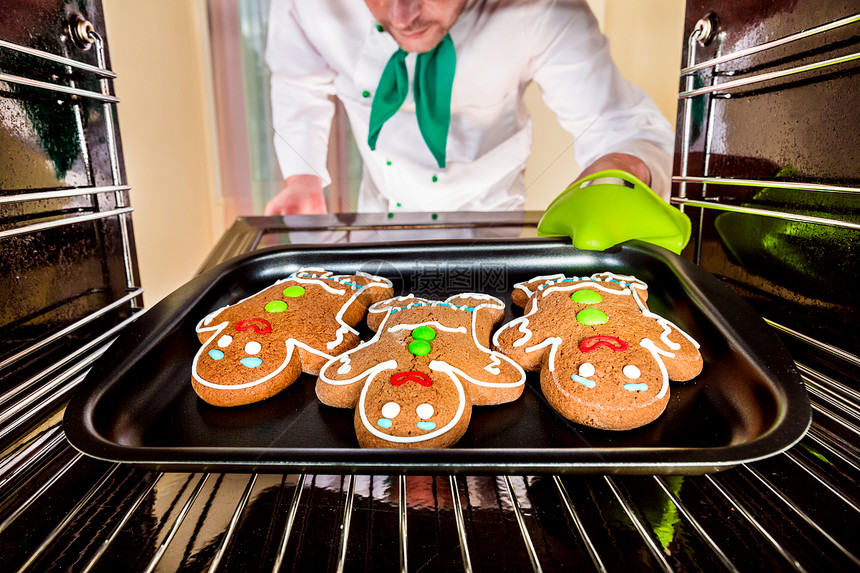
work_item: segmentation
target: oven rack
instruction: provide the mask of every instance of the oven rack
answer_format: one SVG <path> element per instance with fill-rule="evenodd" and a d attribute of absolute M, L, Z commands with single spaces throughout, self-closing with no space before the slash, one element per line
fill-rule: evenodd
<path fill-rule="evenodd" d="M 172 473 L 149 471 L 85 457 L 68 444 L 61 428 L 62 406 L 46 413 L 42 405 L 29 404 L 23 415 L 41 422 L 6 449 L 0 462 L 0 566 L 5 571 L 112 571 L 121 565 L 128 571 L 276 571 L 289 569 L 366 570 L 514 570 L 559 571 L 579 566 L 598 571 L 625 569 L 675 570 L 850 570 L 860 566 L 855 533 L 860 522 L 860 505 L 854 486 L 860 477 L 860 456 L 856 447 L 860 426 L 856 405 L 841 399 L 846 388 L 801 365 L 813 401 L 813 422 L 809 434 L 795 447 L 774 457 L 706 476 L 333 476 L 315 475 Z M 53 391 L 64 395 L 78 377 Z"/>
<path fill-rule="evenodd" d="M 820 224 L 860 231 L 860 223 L 843 219 L 807 216 L 786 211 L 739 206 L 718 197 L 708 197 L 708 185 L 723 186 L 785 189 L 823 193 L 860 193 L 859 187 L 778 180 L 758 180 L 709 176 L 698 177 L 689 175 L 690 163 L 693 99 L 709 94 L 707 117 L 712 118 L 714 101 L 721 98 L 731 98 L 734 89 L 768 83 L 773 80 L 820 70 L 860 60 L 860 51 L 807 64 L 720 82 L 716 81 L 722 74 L 732 77 L 745 74 L 744 70 L 719 71 L 718 67 L 797 42 L 849 27 L 860 27 L 860 13 L 836 20 L 790 35 L 697 63 L 697 49 L 711 42 L 719 32 L 715 15 L 709 13 L 698 22 L 687 40 L 687 66 L 679 71 L 684 85 L 677 97 L 682 107 L 680 116 L 681 150 L 680 174 L 672 177 L 672 182 L 678 184 L 677 191 L 669 200 L 683 211 L 688 207 L 697 207 L 703 210 L 719 210 L 794 221 Z M 694 89 L 695 80 L 703 71 L 710 71 L 712 84 Z M 702 200 L 688 199 L 687 184 L 701 185 Z M 709 167 L 710 139 L 707 140 L 704 156 L 705 173 Z"/>
<path fill-rule="evenodd" d="M 143 291 L 136 284 L 132 243 L 130 229 L 130 216 L 134 209 L 129 204 L 128 193 L 131 188 L 122 181 L 113 105 L 121 100 L 113 94 L 111 81 L 118 76 L 108 68 L 104 41 L 91 23 L 79 15 L 70 18 L 67 31 L 73 42 L 81 46 L 95 47 L 97 65 L 0 39 L 0 48 L 19 54 L 24 54 L 39 61 L 60 64 L 67 71 L 69 85 L 37 80 L 0 71 L 0 82 L 44 90 L 51 93 L 72 96 L 71 105 L 76 115 L 81 152 L 88 164 L 91 156 L 84 130 L 83 113 L 81 99 L 101 102 L 104 121 L 104 138 L 110 170 L 111 185 L 92 185 L 93 173 L 88 173 L 92 186 L 49 190 L 22 190 L 18 193 L 0 195 L 0 206 L 58 199 L 111 194 L 116 208 L 100 211 L 94 199 L 92 209 L 76 209 L 74 213 L 61 215 L 45 213 L 49 220 L 12 227 L 0 230 L 0 240 L 61 227 L 116 217 L 120 228 L 123 258 L 127 290 L 137 293 L 128 301 L 132 309 L 140 308 L 139 298 Z M 98 79 L 100 92 L 77 88 L 71 76 L 73 71 L 89 74 Z M 0 366 L 2 371 L 6 360 Z"/>
<path fill-rule="evenodd" d="M 54 329 L 22 341 L 0 360 L 4 386 L 0 402 L 0 445 L 3 449 L 1 488 L 27 476 L 60 449 L 68 446 L 59 425 L 65 401 L 85 376 L 91 364 L 106 351 L 109 344 L 125 326 L 137 319 L 144 311 L 141 306 L 142 288 L 137 285 L 130 219 L 133 210 L 128 201 L 129 186 L 122 179 L 113 105 L 120 100 L 111 93 L 111 81 L 117 75 L 107 68 L 104 44 L 89 22 L 79 18 L 71 21 L 69 31 L 76 40 L 95 48 L 96 65 L 6 41 L 0 39 L 0 50 L 26 55 L 35 61 L 59 64 L 65 70 L 68 85 L 33 80 L 4 73 L 0 74 L 0 82 L 37 88 L 59 96 L 72 95 L 59 105 L 69 106 L 75 114 L 80 154 L 86 163 L 88 186 L 51 189 L 5 189 L 0 198 L 0 208 L 21 216 L 0 218 L 0 242 L 14 254 L 17 245 L 26 245 L 40 237 L 67 229 L 81 232 L 81 225 L 92 225 L 91 232 L 102 233 L 104 223 L 117 225 L 120 263 L 117 267 L 117 282 L 123 286 L 110 294 L 112 282 L 107 270 L 98 284 L 39 311 L 63 317 Z M 88 149 L 91 143 L 84 130 L 83 114 L 91 113 L 86 100 L 97 102 L 104 122 L 99 150 Z M 95 151 L 104 152 L 105 171 L 109 173 L 110 185 L 96 184 Z M 100 93 L 76 87 L 72 72 L 98 79 Z M 27 314 L 5 327 L 12 331 L 22 323 L 55 320 Z M 34 431 L 40 436 L 21 450 L 17 449 L 16 440 Z M 97 297 L 85 314 L 76 308 L 86 297 Z M 4 498 L 6 508 L 22 500 L 13 495 Z M 13 296 L 11 303 L 16 304 L 19 293 L 6 293 Z M 43 485 L 48 488 L 57 481 L 53 479 Z M 81 283 L 96 283 L 99 277 Z M 75 199 L 88 199 L 85 205 Z"/>
<path fill-rule="evenodd" d="M 860 197 L 860 187 L 784 179 L 757 179 L 740 176 L 729 177 L 711 174 L 716 102 L 742 96 L 737 88 L 765 88 L 773 86 L 773 80 L 795 76 L 797 81 L 812 78 L 811 73 L 822 70 L 848 72 L 855 71 L 860 55 L 856 39 L 860 29 L 860 12 L 772 40 L 697 62 L 702 49 L 721 37 L 720 25 L 715 13 L 708 13 L 696 23 L 686 41 L 686 67 L 680 70 L 681 85 L 679 89 L 679 174 L 672 177 L 673 191 L 670 202 L 693 217 L 698 212 L 692 259 L 696 264 L 704 265 L 702 250 L 708 225 L 706 218 L 719 217 L 718 213 L 730 213 L 756 218 L 771 219 L 852 233 L 860 230 L 860 221 L 850 209 L 811 215 L 786 200 L 771 201 L 767 206 L 740 199 L 745 191 L 783 190 L 809 198 L 805 205 L 820 203 L 815 196 L 842 196 L 848 203 Z M 767 323 L 794 343 L 825 353 L 840 363 L 840 370 L 852 373 L 860 372 L 860 358 L 855 353 L 821 341 L 797 328 L 783 325 L 777 316 L 767 316 L 770 311 L 761 311 Z M 813 51 L 816 58 L 832 49 L 851 52 L 799 65 L 791 57 L 777 56 L 774 62 L 763 63 L 757 58 L 777 49 L 799 44 L 810 39 L 818 39 L 823 47 Z M 693 101 L 703 102 L 704 97 L 702 151 L 701 176 L 691 175 L 691 157 L 693 142 Z M 838 32 L 854 34 L 850 41 L 836 42 L 832 35 Z M 792 89 L 790 82 L 777 90 Z M 732 279 L 713 272 L 731 284 Z M 697 193 L 690 198 L 691 185 Z M 753 292 L 767 298 L 767 293 Z M 723 48 L 717 45 L 716 54 Z M 782 69 L 769 71 L 774 66 Z"/>

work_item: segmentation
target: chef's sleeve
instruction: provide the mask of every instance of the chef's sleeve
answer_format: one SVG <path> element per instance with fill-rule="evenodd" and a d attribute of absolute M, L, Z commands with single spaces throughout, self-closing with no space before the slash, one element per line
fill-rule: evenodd
<path fill-rule="evenodd" d="M 575 158 L 583 169 L 599 158 L 610 153 L 626 153 L 642 159 L 651 170 L 651 188 L 665 199 L 669 197 L 674 139 L 674 132 L 669 122 L 645 93 L 623 77 L 611 58 L 608 39 L 601 33 L 597 22 L 584 0 L 551 0 L 548 7 L 530 24 L 532 28 L 528 36 L 533 42 L 532 76 L 540 89 L 545 102 L 556 114 L 561 125 L 574 136 Z"/>
<path fill-rule="evenodd" d="M 304 31 L 300 17 L 295 8 L 293 0 L 271 0 L 266 49 L 266 61 L 271 73 L 271 100 L 275 150 L 283 178 L 300 174 L 314 174 L 320 176 L 327 186 L 332 181 L 327 167 L 328 143 L 334 109 L 334 104 L 331 97 L 334 93 L 333 81 L 334 73 L 316 48 L 312 45 Z"/>

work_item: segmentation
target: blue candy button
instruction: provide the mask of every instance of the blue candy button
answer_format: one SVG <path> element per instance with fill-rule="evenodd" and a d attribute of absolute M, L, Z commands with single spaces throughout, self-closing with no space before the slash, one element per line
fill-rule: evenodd
<path fill-rule="evenodd" d="M 214 360 L 219 360 L 223 359 L 225 355 L 223 351 L 216 349 L 211 349 L 208 353 L 210 357 Z"/>
<path fill-rule="evenodd" d="M 436 427 L 436 422 L 431 422 L 423 421 L 416 424 L 419 429 L 427 431 L 431 431 L 435 429 Z"/>
<path fill-rule="evenodd" d="M 254 368 L 258 367 L 262 364 L 262 360 L 258 357 L 247 357 L 240 360 L 241 364 L 249 368 Z"/>
<path fill-rule="evenodd" d="M 648 386 L 644 383 L 628 383 L 623 385 L 623 388 L 628 391 L 638 392 L 641 391 L 648 391 Z"/>
<path fill-rule="evenodd" d="M 596 384 L 595 382 L 589 379 L 580 376 L 575 374 L 571 374 L 571 379 L 589 388 L 594 388 Z"/>

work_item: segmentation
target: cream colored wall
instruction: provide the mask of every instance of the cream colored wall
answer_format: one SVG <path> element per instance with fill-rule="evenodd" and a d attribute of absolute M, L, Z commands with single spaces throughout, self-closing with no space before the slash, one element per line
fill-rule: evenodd
<path fill-rule="evenodd" d="M 224 230 L 221 221 L 211 97 L 208 87 L 208 37 L 203 0 L 148 0 L 142 3 L 123 0 L 103 0 L 112 67 L 118 76 L 113 85 L 121 101 L 117 106 L 128 181 L 132 188 L 133 222 L 145 302 L 150 306 L 192 278 L 205 257 Z"/>
<path fill-rule="evenodd" d="M 681 58 L 684 0 L 589 0 L 590 5 L 609 40 L 613 57 L 623 75 L 649 94 L 663 113 L 674 126 L 677 103 L 678 73 Z M 534 140 L 531 157 L 526 169 L 527 209 L 543 210 L 549 202 L 569 185 L 579 172 L 573 153 L 572 136 L 558 125 L 554 115 L 544 104 L 536 87 L 532 84 L 526 92 L 526 102 L 534 120 Z"/>

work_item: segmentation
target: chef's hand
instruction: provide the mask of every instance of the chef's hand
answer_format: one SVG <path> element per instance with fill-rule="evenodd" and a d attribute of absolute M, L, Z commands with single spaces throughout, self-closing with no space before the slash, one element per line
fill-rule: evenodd
<path fill-rule="evenodd" d="M 263 214 L 267 216 L 276 215 L 306 215 L 327 214 L 327 209 L 323 187 L 323 181 L 319 176 L 307 174 L 290 176 L 286 179 L 284 188 L 266 204 Z"/>
<path fill-rule="evenodd" d="M 599 158 L 582 172 L 577 179 L 577 181 L 584 177 L 600 171 L 615 169 L 625 171 L 635 176 L 647 185 L 651 185 L 651 173 L 649 168 L 646 163 L 637 157 L 628 154 L 620 153 L 612 153 Z"/>

